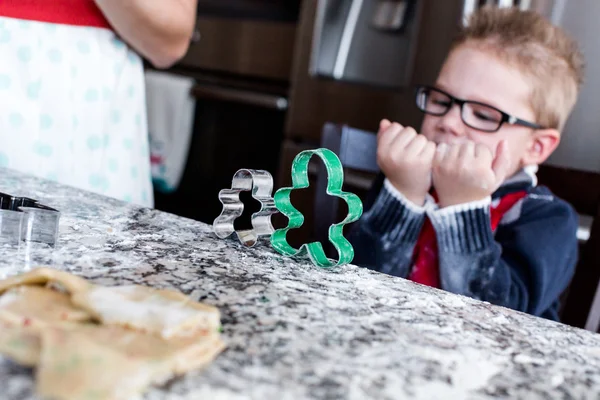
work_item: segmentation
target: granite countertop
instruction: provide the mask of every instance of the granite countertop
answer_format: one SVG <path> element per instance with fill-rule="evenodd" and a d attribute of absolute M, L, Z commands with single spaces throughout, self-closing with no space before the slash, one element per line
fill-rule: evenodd
<path fill-rule="evenodd" d="M 36 198 L 62 211 L 59 242 L 54 250 L 0 249 L 0 274 L 11 274 L 39 263 L 47 263 L 106 285 L 132 283 L 176 289 L 220 309 L 227 349 L 207 368 L 168 383 L 167 387 L 148 390 L 145 399 L 400 399 L 491 399 L 502 398 L 551 399 L 600 398 L 600 336 L 592 333 L 426 287 L 350 265 L 331 271 L 320 270 L 307 262 L 299 262 L 282 257 L 265 245 L 250 249 L 244 248 L 234 240 L 218 240 L 208 225 L 158 211 L 141 208 L 4 170 L 0 179 L 0 191 Z M 31 372 L 0 358 L 1 399 L 32 399 L 33 378 Z"/>

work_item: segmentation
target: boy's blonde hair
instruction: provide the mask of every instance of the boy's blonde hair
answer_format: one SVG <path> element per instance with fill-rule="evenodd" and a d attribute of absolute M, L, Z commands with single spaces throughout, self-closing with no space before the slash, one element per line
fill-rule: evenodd
<path fill-rule="evenodd" d="M 576 42 L 561 29 L 536 12 L 530 11 L 523 11 L 515 7 L 511 8 L 484 7 L 472 14 L 453 42 L 452 49 L 467 44 L 476 46 L 492 53 L 503 61 L 518 68 L 532 82 L 531 105 L 536 117 L 536 122 L 544 127 L 562 130 L 566 121 L 576 102 L 580 86 L 583 80 L 584 60 Z"/>

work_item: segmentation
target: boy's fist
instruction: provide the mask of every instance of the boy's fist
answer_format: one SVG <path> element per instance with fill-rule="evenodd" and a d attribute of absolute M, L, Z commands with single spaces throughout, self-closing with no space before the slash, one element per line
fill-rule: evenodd
<path fill-rule="evenodd" d="M 481 200 L 492 194 L 502 183 L 507 176 L 510 164 L 507 146 L 505 140 L 499 143 L 495 156 L 489 148 L 481 144 L 476 144 L 470 141 L 454 145 L 438 144 L 433 165 L 433 184 L 439 199 L 439 207 L 444 207 Z"/>
<path fill-rule="evenodd" d="M 382 120 L 378 134 L 378 141 L 377 156 L 378 164 L 392 185 L 414 204 L 422 206 L 432 183 L 431 175 L 432 169 L 432 164 L 435 154 L 436 144 L 429 141 L 424 136 L 420 135 L 412 128 L 403 126 L 397 123 L 392 123 L 387 120 Z"/>

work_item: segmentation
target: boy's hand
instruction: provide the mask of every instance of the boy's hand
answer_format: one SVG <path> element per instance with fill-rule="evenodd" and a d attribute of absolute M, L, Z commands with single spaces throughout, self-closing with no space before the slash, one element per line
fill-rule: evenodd
<path fill-rule="evenodd" d="M 470 141 L 455 145 L 447 145 L 442 143 L 438 145 L 433 166 L 433 184 L 438 196 L 440 208 L 481 200 L 492 194 L 500 186 L 507 176 L 510 165 L 508 149 L 505 141 L 501 141 L 498 146 L 495 157 L 490 149 L 483 145 Z"/>
<path fill-rule="evenodd" d="M 392 123 L 387 120 L 382 120 L 378 134 L 377 160 L 380 167 L 394 187 L 399 191 L 409 200 L 415 204 L 422 206 L 432 183 L 431 176 L 432 164 L 435 154 L 435 143 L 428 141 L 424 136 L 420 135 L 412 128 L 403 126 L 397 123 Z"/>

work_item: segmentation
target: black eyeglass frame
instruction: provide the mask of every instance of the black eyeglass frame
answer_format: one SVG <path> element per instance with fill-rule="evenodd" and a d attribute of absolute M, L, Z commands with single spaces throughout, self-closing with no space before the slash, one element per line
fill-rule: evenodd
<path fill-rule="evenodd" d="M 490 133 L 497 132 L 505 122 L 512 125 L 518 125 L 534 129 L 546 129 L 542 126 L 516 117 L 488 104 L 476 101 L 460 99 L 434 86 L 422 85 L 417 85 L 415 88 L 415 101 L 418 108 L 424 113 L 437 116 L 442 116 L 448 113 L 452 108 L 454 104 L 457 104 L 460 108 L 461 119 L 465 125 L 477 130 Z M 500 113 L 502 117 L 498 124 L 497 128 L 493 130 L 487 130 L 475 127 L 465 121 L 463 117 L 463 107 L 465 103 L 483 106 L 494 110 Z M 442 113 L 436 113 L 423 109 L 419 104 L 419 95 L 423 90 L 436 91 L 450 98 L 450 103 L 446 110 Z"/>

